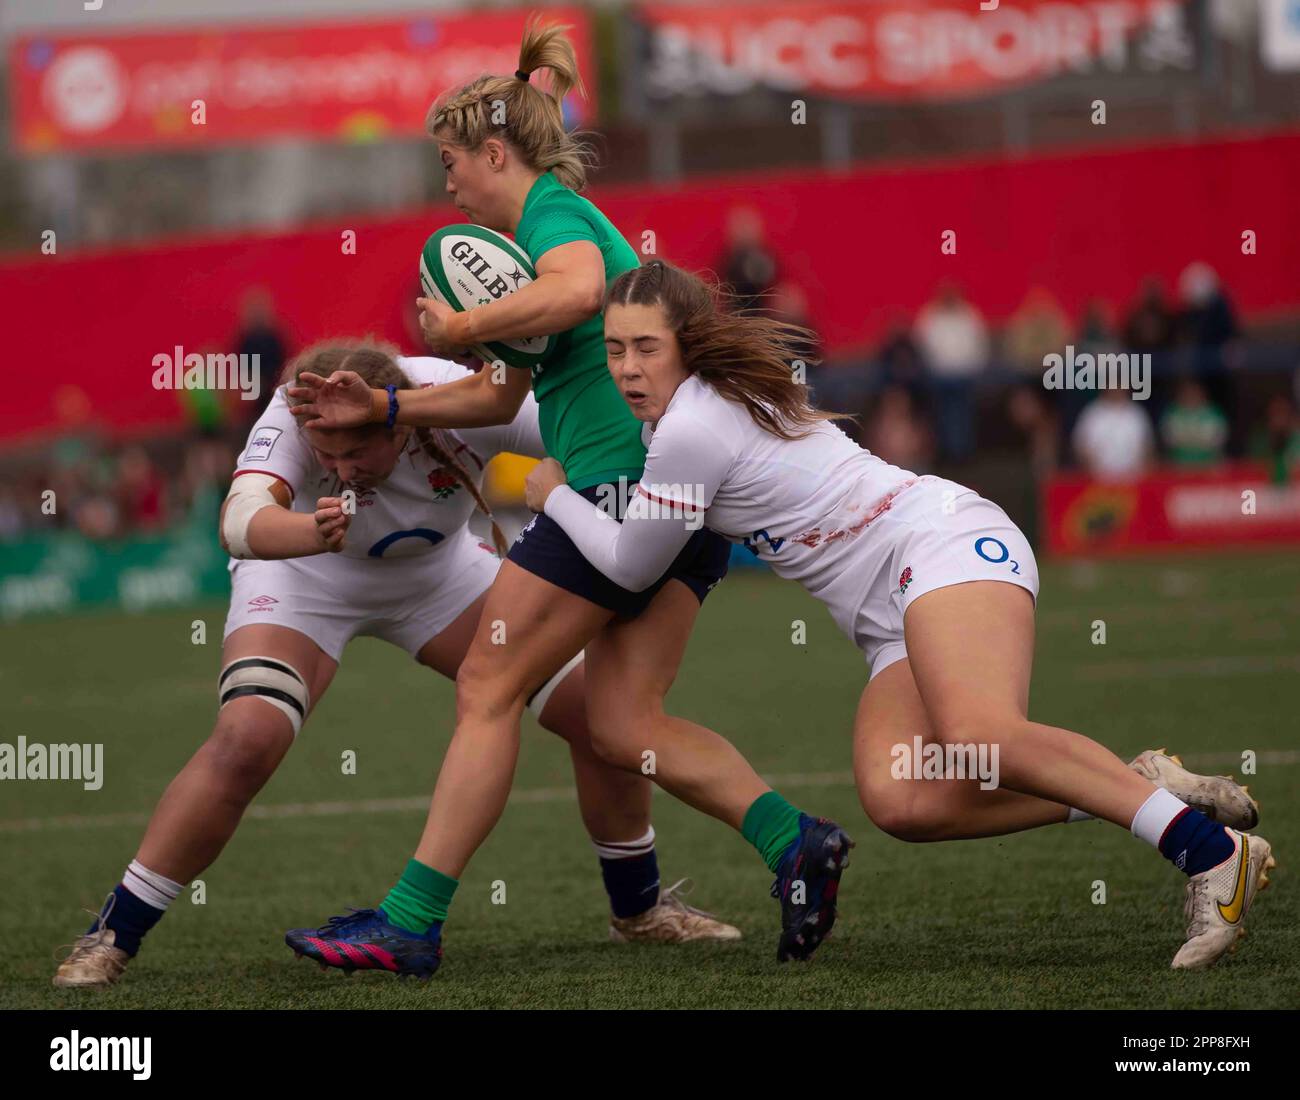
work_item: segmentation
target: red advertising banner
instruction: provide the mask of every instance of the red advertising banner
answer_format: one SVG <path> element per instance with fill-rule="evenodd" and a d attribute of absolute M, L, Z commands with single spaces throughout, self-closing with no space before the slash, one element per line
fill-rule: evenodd
<path fill-rule="evenodd" d="M 1117 72 L 1138 64 L 1145 69 L 1189 68 L 1195 59 L 1192 29 L 1182 0 L 986 0 L 997 5 L 986 12 L 978 0 L 879 0 L 869 3 L 841 0 L 681 4 L 645 3 L 637 11 L 650 30 L 649 94 L 658 98 L 697 94 L 737 94 L 759 87 L 850 99 L 935 98 L 978 95 L 1066 73 Z"/>
<path fill-rule="evenodd" d="M 16 146 L 24 152 L 212 145 L 255 141 L 287 135 L 360 142 L 390 135 L 423 135 L 426 110 L 439 93 L 488 73 L 513 74 L 528 8 L 359 22 L 225 26 L 197 31 L 24 37 L 13 42 L 9 60 Z M 551 8 L 546 13 L 554 22 L 568 25 L 588 94 L 595 94 L 589 20 L 580 8 Z M 566 101 L 566 115 L 572 124 L 588 123 L 594 115 L 594 103 L 571 94 Z"/>
<path fill-rule="evenodd" d="M 1100 555 L 1182 547 L 1211 548 L 1270 543 L 1300 543 L 1300 482 L 1275 483 L 1263 465 L 1241 464 L 1204 471 L 1162 470 L 1128 483 L 1104 483 L 1079 475 L 1055 477 L 1044 487 L 1047 549 L 1054 555 Z"/>
<path fill-rule="evenodd" d="M 1172 288 L 1188 261 L 1203 259 L 1217 271 L 1242 318 L 1295 311 L 1300 301 L 1294 250 L 1272 246 L 1244 256 L 1240 227 L 1253 227 L 1263 242 L 1300 240 L 1300 133 L 1083 153 L 1041 154 L 1009 162 L 983 158 L 928 165 L 887 163 L 831 175 L 806 170 L 697 180 L 676 188 L 598 185 L 591 196 L 626 238 L 638 246 L 647 227 L 654 227 L 659 255 L 693 270 L 719 270 L 729 214 L 740 204 L 758 211 L 784 277 L 806 290 L 812 322 L 832 355 L 856 355 L 883 337 L 894 316 L 912 317 L 944 279 L 956 279 L 992 325 L 1000 325 L 1018 308 L 1029 285 L 1048 285 L 1071 316 L 1099 297 L 1124 310 L 1150 275 Z M 0 404 L 0 444 L 61 430 L 60 389 L 79 388 L 101 424 L 122 429 L 183 422 L 177 392 L 152 389 L 153 357 L 181 345 L 187 351 L 232 351 L 241 298 L 251 286 L 270 290 L 292 350 L 328 335 L 374 333 L 415 350 L 401 318 L 417 293 L 417 257 L 429 233 L 459 217 L 453 206 L 443 204 L 377 221 L 340 220 L 285 234 L 256 233 L 66 255 L 11 256 L 0 259 L 0 303 L 22 323 L 8 326 L 7 362 L 46 364 L 27 385 L 10 386 Z M 946 226 L 956 228 L 963 245 L 956 256 L 932 246 Z M 343 231 L 356 232 L 355 255 L 341 250 Z M 863 262 L 862 257 L 889 257 L 888 263 Z"/>

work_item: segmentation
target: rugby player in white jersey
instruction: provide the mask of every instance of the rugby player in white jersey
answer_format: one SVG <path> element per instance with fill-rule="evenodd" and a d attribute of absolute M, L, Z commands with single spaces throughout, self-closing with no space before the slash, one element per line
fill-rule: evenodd
<path fill-rule="evenodd" d="M 219 708 L 213 733 L 167 788 L 149 823 L 137 854 L 91 927 L 60 966 L 53 982 L 60 986 L 105 986 L 116 982 L 150 930 L 184 886 L 213 863 L 236 829 L 244 810 L 273 773 L 330 683 L 348 641 L 361 634 L 382 638 L 452 680 L 477 627 L 486 594 L 501 563 L 496 550 L 473 535 L 466 526 L 476 508 L 490 516 L 479 487 L 484 466 L 498 452 L 543 456 L 536 404 L 530 395 L 508 425 L 447 431 L 380 424 L 354 429 L 301 428 L 282 386 L 251 431 L 222 511 L 221 541 L 231 555 L 232 592 L 218 686 Z M 531 697 L 529 706 L 543 726 L 569 741 L 581 815 L 597 851 L 611 905 L 610 937 L 617 941 L 673 942 L 736 939 L 740 931 L 682 902 L 677 886 L 660 890 L 650 812 L 650 781 L 602 762 L 591 748 L 584 715 L 584 673 L 581 652 Z M 373 386 L 406 389 L 442 385 L 469 375 L 468 368 L 437 358 L 400 358 L 393 348 L 367 341 L 316 344 L 288 366 L 286 380 L 310 372 L 354 371 Z M 390 969 L 379 953 L 357 950 L 345 960 L 353 967 Z M 414 713 L 411 733 L 418 738 L 426 722 Z"/>
<path fill-rule="evenodd" d="M 872 670 L 854 722 L 854 771 L 862 804 L 875 823 L 897 837 L 917 841 L 984 837 L 1094 816 L 1131 830 L 1187 874 L 1186 940 L 1173 959 L 1174 968 L 1209 967 L 1244 934 L 1243 919 L 1274 862 L 1268 841 L 1245 832 L 1258 821 L 1257 805 L 1231 778 L 1193 775 L 1161 750 L 1146 751 L 1128 765 L 1088 737 L 1027 718 L 1038 572 L 1029 542 L 1000 508 L 960 484 L 899 469 L 860 448 L 807 402 L 805 389 L 791 374 L 800 333 L 775 321 L 724 313 L 706 283 L 659 261 L 620 275 L 606 295 L 605 328 L 609 370 L 649 438 L 645 469 L 621 525 L 567 486 L 560 465 L 548 459 L 528 477 L 528 504 L 557 522 L 591 562 L 615 583 L 633 592 L 655 580 L 701 523 L 752 550 L 780 576 L 797 581 L 827 606 L 837 624 L 862 650 Z M 624 745 L 616 698 L 591 693 L 587 704 L 592 737 L 605 758 L 632 764 L 647 735 Z M 942 746 L 944 762 L 996 760 L 994 780 L 950 768 L 935 777 L 913 750 L 920 743 Z M 608 662 L 649 660 L 649 653 L 599 654 L 592 649 L 590 684 L 620 681 Z"/>

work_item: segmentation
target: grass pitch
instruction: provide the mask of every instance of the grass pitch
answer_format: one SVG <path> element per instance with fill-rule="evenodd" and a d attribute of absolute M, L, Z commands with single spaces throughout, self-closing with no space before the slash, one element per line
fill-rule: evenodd
<path fill-rule="evenodd" d="M 1045 567 L 1031 715 L 1091 735 L 1122 755 L 1166 745 L 1199 771 L 1237 772 L 1243 749 L 1258 753 L 1258 774 L 1248 778 L 1281 866 L 1251 915 L 1241 950 L 1207 974 L 1171 973 L 1167 964 L 1181 941 L 1182 877 L 1144 845 L 1105 823 L 1058 826 L 998 839 L 915 846 L 888 838 L 867 821 L 850 778 L 850 723 L 867 670 L 822 608 L 790 583 L 738 571 L 710 597 L 670 703 L 677 711 L 726 733 L 796 805 L 837 818 L 858 840 L 835 935 L 809 966 L 775 964 L 778 911 L 765 867 L 732 831 L 657 794 L 654 817 L 665 884 L 687 874 L 697 882 L 691 901 L 741 926 L 740 944 L 630 947 L 610 944 L 598 866 L 579 821 L 563 744 L 528 721 L 513 799 L 500 825 L 467 871 L 450 914 L 442 972 L 422 987 L 373 973 L 347 978 L 292 959 L 282 931 L 380 900 L 413 848 L 453 718 L 453 687 L 376 640 L 354 642 L 328 695 L 222 858 L 204 875 L 205 904 L 183 893 L 114 990 L 91 992 L 52 989 L 55 949 L 77 936 L 134 853 L 146 817 L 164 786 L 211 729 L 224 605 L 142 616 L 96 615 L 0 627 L 0 740 L 104 742 L 104 788 L 90 793 L 74 782 L 5 782 L 0 788 L 0 909 L 9 946 L 0 959 L 0 1008 L 493 1008 L 846 1007 L 861 1008 L 1292 1008 L 1300 975 L 1300 895 L 1289 872 L 1300 838 L 1300 561 L 1294 552 Z M 807 620 L 807 646 L 791 645 L 791 620 Z M 191 645 L 192 620 L 206 620 L 209 645 Z M 340 760 L 345 749 L 357 752 L 357 775 L 343 775 Z M 1107 622 L 1107 644 L 1091 644 L 1095 619 Z M 491 904 L 495 881 L 506 883 L 506 904 Z M 1106 883 L 1106 904 L 1093 904 L 1095 880 Z"/>

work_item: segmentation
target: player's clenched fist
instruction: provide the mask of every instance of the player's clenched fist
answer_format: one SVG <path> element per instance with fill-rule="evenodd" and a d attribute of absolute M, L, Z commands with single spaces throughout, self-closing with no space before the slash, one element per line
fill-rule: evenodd
<path fill-rule="evenodd" d="M 352 515 L 344 509 L 342 497 L 323 497 L 318 499 L 314 519 L 317 526 L 317 533 L 325 550 L 334 553 L 341 552 L 346 532 Z"/>
<path fill-rule="evenodd" d="M 420 327 L 428 347 L 435 355 L 465 358 L 468 351 L 463 340 L 458 340 L 453 334 L 452 329 L 458 320 L 458 311 L 435 299 L 421 297 L 417 299 Z"/>

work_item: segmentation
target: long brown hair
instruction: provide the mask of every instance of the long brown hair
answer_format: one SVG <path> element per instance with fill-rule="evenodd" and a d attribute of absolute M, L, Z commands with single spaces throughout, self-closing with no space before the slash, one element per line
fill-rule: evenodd
<path fill-rule="evenodd" d="M 517 76 L 486 75 L 438 97 L 426 116 L 426 129 L 431 136 L 472 151 L 477 151 L 488 137 L 504 137 L 519 153 L 530 168 L 543 172 L 553 170 L 558 182 L 575 191 L 583 191 L 594 155 L 589 144 L 564 129 L 561 101 L 571 89 L 585 95 L 574 49 L 565 34 L 569 26 L 540 26 L 539 16 L 530 17 L 520 47 L 518 72 L 529 75 L 544 69 L 550 71 L 549 91 Z M 504 121 L 493 121 L 499 104 Z"/>
<path fill-rule="evenodd" d="M 730 310 L 734 297 L 722 288 L 663 261 L 659 260 L 625 271 L 614 280 L 607 291 L 605 309 L 612 305 L 659 305 L 678 341 L 685 370 L 710 383 L 720 394 L 743 405 L 758 426 L 788 441 L 806 436 L 819 423 L 844 416 L 815 408 L 809 401 L 806 385 L 795 379 L 795 364 L 809 364 L 807 349 L 816 345 L 812 331 L 751 310 Z"/>
<path fill-rule="evenodd" d="M 281 377 L 281 384 L 296 384 L 302 373 L 309 372 L 328 378 L 335 370 L 355 371 L 370 388 L 383 388 L 391 384 L 401 389 L 413 388 L 412 382 L 397 362 L 398 350 L 391 345 L 369 338 L 353 340 L 327 340 L 311 345 L 296 356 L 285 368 Z M 451 470 L 459 482 L 470 493 L 478 508 L 489 520 L 495 545 L 499 554 L 504 556 L 507 544 L 489 506 L 466 469 L 455 457 L 455 448 L 443 430 L 415 426 L 412 430 L 417 442 L 426 455 L 436 463 Z M 395 433 L 384 425 L 374 424 L 351 429 L 364 434 L 381 431 L 390 437 Z M 285 393 L 290 407 L 304 403 L 303 399 L 292 397 Z"/>

